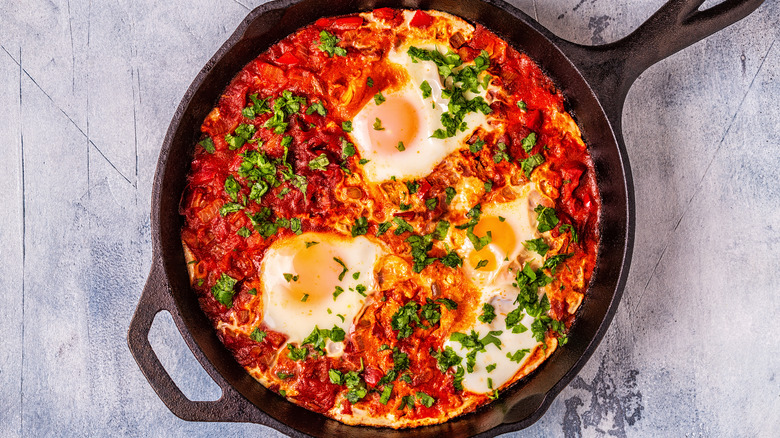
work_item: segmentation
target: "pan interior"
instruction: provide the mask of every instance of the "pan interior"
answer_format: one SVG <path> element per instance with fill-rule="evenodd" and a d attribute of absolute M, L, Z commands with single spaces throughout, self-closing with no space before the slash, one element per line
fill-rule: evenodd
<path fill-rule="evenodd" d="M 231 79 L 249 62 L 277 41 L 321 17 L 346 14 L 382 7 L 438 9 L 483 25 L 537 62 L 563 93 L 589 147 L 593 158 L 602 202 L 599 255 L 588 292 L 570 332 L 568 344 L 554 353 L 539 370 L 504 392 L 498 400 L 474 412 L 438 425 L 414 429 L 414 436 L 472 435 L 490 431 L 490 435 L 527 427 L 541 416 L 554 397 L 578 371 L 596 347 L 614 312 L 613 299 L 620 296 L 618 288 L 627 238 L 627 192 L 620 150 L 611 127 L 593 92 L 577 70 L 545 35 L 545 31 L 528 16 L 507 4 L 494 2 L 442 0 L 422 1 L 297 1 L 281 0 L 264 5 L 252 12 L 195 79 L 175 114 L 162 148 L 154 187 L 152 209 L 152 233 L 157 252 L 161 256 L 180 315 L 174 315 L 174 319 L 196 357 L 206 368 L 210 366 L 253 404 L 272 417 L 291 427 L 283 432 L 293 435 L 303 433 L 318 436 L 402 436 L 404 431 L 348 426 L 290 403 L 265 388 L 245 372 L 219 340 L 197 301 L 195 292 L 190 288 L 180 238 L 183 221 L 178 212 L 195 144 L 200 135 L 200 125 Z M 232 414 L 226 411 L 225 418 L 230 419 Z"/>

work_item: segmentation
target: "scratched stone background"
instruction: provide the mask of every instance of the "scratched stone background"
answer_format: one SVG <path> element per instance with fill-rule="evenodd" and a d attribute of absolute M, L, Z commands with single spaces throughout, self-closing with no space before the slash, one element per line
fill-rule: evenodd
<path fill-rule="evenodd" d="M 274 430 L 251 424 L 212 424 L 181 421 L 167 410 L 140 373 L 127 348 L 126 332 L 151 263 L 150 194 L 160 144 L 175 109 L 194 76 L 259 0 L 108 0 L 1 1 L 0 11 L 0 249 L 0 436 L 278 436 Z M 770 0 L 747 19 L 649 68 L 632 87 L 624 112 L 624 132 L 635 178 L 637 209 L 636 243 L 630 276 L 617 316 L 594 356 L 538 423 L 513 437 L 634 436 L 778 436 L 780 432 L 780 317 L 780 68 L 780 3 Z M 663 0 L 517 0 L 512 2 L 558 35 L 581 43 L 600 44 L 624 37 L 662 4 Z M 191 399 L 215 400 L 221 392 L 191 356 L 167 314 L 159 314 L 149 338 L 167 369 Z"/>

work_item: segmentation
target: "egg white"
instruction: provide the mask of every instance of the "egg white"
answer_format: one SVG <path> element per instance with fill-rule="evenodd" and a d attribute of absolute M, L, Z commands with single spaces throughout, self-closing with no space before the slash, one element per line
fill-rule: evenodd
<path fill-rule="evenodd" d="M 539 269 L 544 259 L 535 252 L 527 250 L 523 245 L 524 241 L 543 237 L 537 230 L 538 222 L 534 208 L 542 202 L 545 197 L 538 189 L 537 184 L 532 182 L 518 189 L 517 197 L 513 201 L 487 205 L 482 211 L 481 218 L 501 216 L 504 223 L 510 226 L 515 237 L 515 242 L 507 253 L 493 242 L 484 247 L 496 257 L 496 265 L 494 269 L 476 268 L 468 260 L 475 248 L 469 239 L 465 239 L 463 246 L 458 251 L 464 261 L 463 269 L 469 281 L 482 291 L 475 318 L 462 332 L 470 334 L 472 329 L 479 334 L 480 340 L 490 332 L 502 332 L 496 336 L 501 342 L 500 348 L 494 344 L 486 345 L 485 352 L 476 353 L 476 361 L 472 373 L 466 372 L 463 381 L 464 390 L 476 393 L 490 393 L 510 381 L 526 362 L 534 348 L 539 344 L 532 335 L 530 328 L 534 318 L 524 313 L 520 323 L 529 330 L 519 333 L 514 333 L 506 328 L 506 316 L 517 307 L 515 300 L 519 291 L 512 284 L 515 280 L 515 274 L 523 265 L 528 264 L 534 269 Z M 484 302 L 494 306 L 496 316 L 492 322 L 488 324 L 478 320 Z M 459 342 L 448 340 L 444 343 L 443 348 L 451 347 L 463 360 L 464 369 L 467 350 Z M 518 363 L 506 356 L 527 348 L 530 352 Z M 497 366 L 489 372 L 486 368 L 493 364 Z"/>
<path fill-rule="evenodd" d="M 483 249 L 491 252 L 496 259 L 496 268 L 490 270 L 485 267 L 477 269 L 470 261 L 475 250 L 473 244 L 469 239 L 465 239 L 464 243 L 458 252 L 464 261 L 463 269 L 472 283 L 478 287 L 487 287 L 499 281 L 498 277 L 507 275 L 508 267 L 519 258 L 525 263 L 531 263 L 534 268 L 541 264 L 543 258 L 538 254 L 523 247 L 523 242 L 541 237 L 537 229 L 538 221 L 534 208 L 541 203 L 545 196 L 539 191 L 536 183 L 531 182 L 517 189 L 517 197 L 510 202 L 486 205 L 482 210 L 481 218 L 503 218 L 502 222 L 510 227 L 514 235 L 514 245 L 506 251 L 496 244 L 503 236 L 493 234 L 493 241 Z"/>
<path fill-rule="evenodd" d="M 336 326 L 349 333 L 355 316 L 359 314 L 366 299 L 376 288 L 375 266 L 383 251 L 376 244 L 361 236 L 354 238 L 324 233 L 306 233 L 276 242 L 269 247 L 263 259 L 261 268 L 263 288 L 264 322 L 271 329 L 287 335 L 290 343 L 299 343 L 317 327 L 321 329 L 330 329 Z M 348 269 L 341 281 L 338 276 L 344 268 L 334 258 L 341 260 Z M 365 286 L 365 297 L 357 291 L 357 285 Z M 345 291 L 334 298 L 336 286 L 340 287 Z M 297 280 L 286 281 L 285 275 L 297 276 Z M 352 276 L 359 272 L 357 280 Z"/>
<path fill-rule="evenodd" d="M 372 99 L 358 112 L 353 121 L 353 139 L 362 157 L 371 161 L 364 165 L 364 172 L 368 180 L 378 182 L 387 180 L 394 176 L 399 179 L 408 179 L 424 177 L 449 154 L 465 146 L 465 142 L 477 127 L 488 128 L 487 117 L 479 111 L 467 114 L 464 119 L 467 125 L 466 131 L 458 133 L 452 137 L 441 139 L 431 137 L 436 130 L 442 128 L 441 115 L 447 111 L 449 100 L 442 97 L 442 92 L 445 88 L 438 73 L 438 68 L 434 62 L 419 60 L 415 63 L 407 52 L 411 45 L 405 45 L 388 52 L 387 60 L 408 72 L 409 81 L 398 90 L 383 93 L 386 101 L 378 105 Z M 417 123 L 419 129 L 410 142 L 404 144 L 405 149 L 401 151 L 391 148 L 390 152 L 377 149 L 371 140 L 371 135 L 376 119 L 383 120 L 383 108 L 393 99 L 405 99 L 416 109 Z M 414 46 L 428 50 L 438 50 L 444 53 L 450 48 L 446 47 L 420 44 Z M 420 86 L 425 81 L 431 86 L 431 96 L 424 99 Z M 485 98 L 487 92 L 482 89 L 480 94 L 465 93 L 469 99 L 479 95 Z"/>

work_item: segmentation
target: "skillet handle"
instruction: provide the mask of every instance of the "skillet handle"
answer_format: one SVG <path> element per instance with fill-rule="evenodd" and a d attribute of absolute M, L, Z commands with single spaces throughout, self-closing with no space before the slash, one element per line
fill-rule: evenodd
<path fill-rule="evenodd" d="M 175 319 L 176 307 L 169 289 L 169 284 L 159 257 L 155 256 L 151 270 L 135 313 L 131 321 L 128 333 L 128 346 L 139 367 L 160 399 L 176 416 L 189 421 L 234 421 L 238 422 L 257 421 L 243 408 L 248 402 L 238 392 L 228 385 L 216 380 L 222 391 L 222 396 L 217 401 L 191 401 L 182 392 L 162 365 L 149 342 L 148 335 L 155 317 L 161 310 L 168 310 Z"/>
<path fill-rule="evenodd" d="M 602 104 L 613 126 L 619 126 L 624 101 L 629 89 L 637 77 L 646 69 L 657 62 L 744 18 L 760 6 L 764 0 L 727 0 L 704 11 L 698 10 L 705 0 L 670 0 L 632 33 L 620 40 L 613 43 L 597 46 L 585 46 L 561 40 L 556 42 L 562 50 L 578 68 L 591 85 Z"/>

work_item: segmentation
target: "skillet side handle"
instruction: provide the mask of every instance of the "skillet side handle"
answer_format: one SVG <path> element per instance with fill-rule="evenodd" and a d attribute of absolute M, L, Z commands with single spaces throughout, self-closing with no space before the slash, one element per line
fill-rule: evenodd
<path fill-rule="evenodd" d="M 586 46 L 564 41 L 557 42 L 560 48 L 580 70 L 591 85 L 602 104 L 613 126 L 619 126 L 624 101 L 629 89 L 638 76 L 649 67 L 659 61 L 744 18 L 760 6 L 764 0 L 728 0 L 704 11 L 698 10 L 705 0 L 670 0 L 633 32 L 624 38 L 613 43 L 597 46 Z"/>
<path fill-rule="evenodd" d="M 217 382 L 222 391 L 222 396 L 217 401 L 191 401 L 181 391 L 160 362 L 149 341 L 148 336 L 155 317 L 160 311 L 167 310 L 173 315 L 176 311 L 175 304 L 169 290 L 169 284 L 162 267 L 162 261 L 155 255 L 151 270 L 135 313 L 131 321 L 128 333 L 128 346 L 140 369 L 162 402 L 178 417 L 188 421 L 228 421 L 243 422 L 257 420 L 249 417 L 249 413 L 242 407 L 247 404 L 240 394 L 227 385 Z"/>

